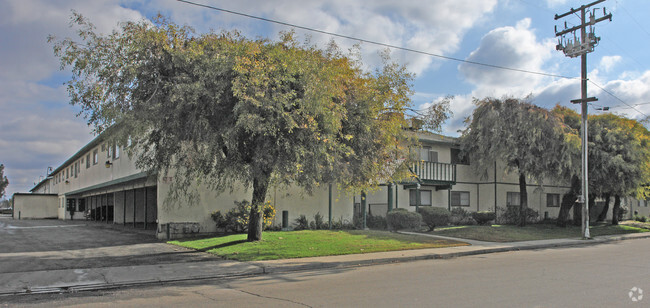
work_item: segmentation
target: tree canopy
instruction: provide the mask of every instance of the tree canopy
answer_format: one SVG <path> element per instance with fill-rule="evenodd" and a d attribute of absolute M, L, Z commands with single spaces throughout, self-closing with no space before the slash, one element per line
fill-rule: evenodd
<path fill-rule="evenodd" d="M 67 83 L 72 105 L 80 106 L 89 123 L 99 132 L 111 126 L 111 137 L 120 144 L 131 144 L 125 149 L 136 158 L 136 166 L 156 174 L 175 173 L 172 191 L 175 197 L 189 194 L 186 188 L 198 183 L 216 191 L 241 185 L 253 188 L 249 240 L 259 240 L 261 236 L 261 208 L 271 181 L 282 184 L 300 185 L 308 191 L 324 183 L 337 183 L 340 187 L 362 189 L 401 174 L 398 162 L 408 156 L 408 148 L 414 142 L 404 129 L 404 114 L 410 107 L 412 75 L 386 57 L 383 68 L 372 73 L 364 72 L 358 59 L 343 55 L 333 43 L 325 49 L 297 43 L 293 33 L 283 33 L 277 42 L 264 39 L 249 40 L 235 32 L 196 34 L 191 28 L 179 26 L 160 17 L 153 24 L 147 21 L 122 23 L 120 29 L 106 35 L 97 34 L 90 22 L 75 12 L 73 16 L 81 43 L 71 39 L 58 40 L 50 37 L 63 68 L 72 67 L 72 79 Z"/>
<path fill-rule="evenodd" d="M 506 171 L 519 173 L 520 199 L 520 224 L 525 225 L 525 213 L 527 205 L 527 197 L 526 182 L 527 178 L 531 178 L 541 183 L 545 177 L 563 177 L 567 168 L 567 156 L 566 145 L 561 129 L 560 123 L 555 116 L 545 109 L 534 105 L 523 99 L 505 97 L 501 99 L 489 98 L 475 101 L 476 107 L 468 125 L 461 137 L 462 150 L 469 155 L 472 166 L 476 172 L 486 177 L 496 161 L 501 162 L 505 165 Z"/>
<path fill-rule="evenodd" d="M 606 204 L 599 218 L 604 219 L 608 206 L 609 196 L 615 196 L 617 201 L 622 196 L 630 195 L 640 199 L 647 199 L 650 195 L 650 187 L 646 184 L 650 182 L 650 133 L 640 122 L 618 115 L 610 113 L 589 115 L 588 152 L 589 160 L 588 164 L 590 195 L 605 197 Z M 565 107 L 556 106 L 552 111 L 562 119 L 568 128 L 567 134 L 577 134 L 580 128 L 580 115 L 574 111 Z M 580 157 L 575 157 L 576 164 L 580 164 Z M 617 212 L 617 205 L 613 211 Z"/>
<path fill-rule="evenodd" d="M 4 176 L 4 165 L 2 164 L 0 164 L 0 198 L 4 197 L 6 188 L 9 184 L 9 182 L 6 176 Z"/>

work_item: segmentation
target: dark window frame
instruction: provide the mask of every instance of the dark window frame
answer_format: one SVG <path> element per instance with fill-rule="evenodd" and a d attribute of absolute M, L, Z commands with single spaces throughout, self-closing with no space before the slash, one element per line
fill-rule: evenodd
<path fill-rule="evenodd" d="M 548 207 L 560 207 L 561 200 L 560 199 L 560 194 L 554 193 L 547 193 L 546 196 L 547 196 L 546 205 Z M 555 200 L 556 201 L 551 201 L 551 200 Z M 555 205 L 553 204 L 554 202 L 555 204 Z"/>
<path fill-rule="evenodd" d="M 451 192 L 450 201 L 450 205 L 453 206 L 466 207 L 470 207 L 471 205 L 471 196 L 469 191 L 453 191 Z M 462 204 L 462 196 L 463 194 L 467 194 L 467 203 L 466 205 Z"/>
<path fill-rule="evenodd" d="M 420 189 L 421 198 L 421 202 L 420 206 L 432 206 L 432 202 L 433 196 L 432 190 L 426 189 Z M 415 194 L 417 190 L 415 189 L 410 189 L 409 192 L 409 205 L 412 206 L 416 206 L 416 202 L 417 203 Z M 422 198 L 422 192 L 429 192 L 428 204 L 424 201 L 427 201 L 426 198 Z"/>

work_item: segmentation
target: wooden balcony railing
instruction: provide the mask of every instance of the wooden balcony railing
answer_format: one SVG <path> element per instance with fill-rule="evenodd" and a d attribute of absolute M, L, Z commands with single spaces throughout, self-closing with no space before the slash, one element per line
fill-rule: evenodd
<path fill-rule="evenodd" d="M 438 182 L 443 183 L 456 183 L 456 164 L 434 162 L 422 161 L 414 162 L 411 167 L 412 170 L 421 180 Z"/>

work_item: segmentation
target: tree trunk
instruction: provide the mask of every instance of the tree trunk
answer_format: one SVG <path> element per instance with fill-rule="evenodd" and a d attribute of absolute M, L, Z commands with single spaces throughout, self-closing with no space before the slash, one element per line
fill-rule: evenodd
<path fill-rule="evenodd" d="M 577 199 L 577 193 L 580 188 L 580 182 L 578 177 L 574 175 L 571 181 L 571 189 L 568 193 L 563 196 L 560 211 L 558 217 L 557 225 L 562 227 L 566 227 L 568 220 L 568 216 L 571 209 L 574 205 Z"/>
<path fill-rule="evenodd" d="M 611 195 L 609 193 L 605 193 L 607 194 L 604 194 L 605 203 L 603 208 L 597 219 L 597 222 L 600 222 L 605 221 L 607 214 L 609 210 L 609 204 Z"/>
<path fill-rule="evenodd" d="M 526 179 L 524 173 L 520 173 L 519 177 L 520 199 L 520 213 L 519 226 L 522 227 L 526 226 L 527 201 L 527 194 Z"/>
<path fill-rule="evenodd" d="M 615 195 L 613 209 L 612 225 L 618 225 L 619 223 L 618 214 L 620 210 L 620 197 L 617 193 L 617 195 Z"/>
<path fill-rule="evenodd" d="M 264 174 L 253 179 L 253 192 L 248 230 L 247 241 L 258 241 L 262 239 L 263 223 L 263 207 L 269 184 L 270 175 Z"/>
<path fill-rule="evenodd" d="M 568 219 L 568 216 L 571 209 L 574 205 L 577 199 L 577 197 L 574 193 L 573 191 L 572 191 L 562 196 L 564 197 L 562 199 L 560 211 L 558 216 L 557 225 L 561 227 L 566 227 Z"/>

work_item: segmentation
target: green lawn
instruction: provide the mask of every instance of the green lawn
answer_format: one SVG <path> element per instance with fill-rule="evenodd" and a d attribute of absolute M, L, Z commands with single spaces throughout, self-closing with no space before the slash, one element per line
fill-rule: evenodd
<path fill-rule="evenodd" d="M 581 232 L 580 227 L 572 226 L 564 228 L 549 224 L 532 224 L 525 227 L 506 225 L 478 226 L 463 226 L 438 228 L 432 232 L 428 232 L 428 234 L 446 236 L 484 241 L 503 242 L 538 240 L 564 238 L 572 238 L 581 237 Z M 590 227 L 590 236 L 595 236 L 647 232 L 650 230 L 633 226 L 625 225 L 621 225 L 615 226 L 603 224 L 598 224 Z"/>
<path fill-rule="evenodd" d="M 465 243 L 456 241 L 444 240 L 421 236 L 400 234 L 384 231 L 306 231 L 270 232 L 264 232 L 261 242 L 245 242 L 246 234 L 240 234 L 202 239 L 172 241 L 168 243 L 211 253 L 218 255 L 224 258 L 245 261 L 271 260 L 280 259 L 325 256 L 414 249 L 449 247 L 468 245 Z"/>

